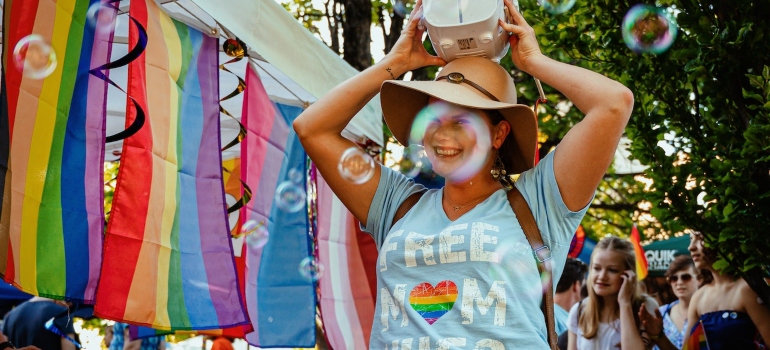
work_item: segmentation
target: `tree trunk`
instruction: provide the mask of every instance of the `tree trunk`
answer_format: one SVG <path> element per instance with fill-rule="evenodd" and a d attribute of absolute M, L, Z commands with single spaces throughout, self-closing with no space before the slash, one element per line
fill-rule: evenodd
<path fill-rule="evenodd" d="M 358 70 L 361 71 L 372 65 L 372 58 L 370 50 L 370 29 L 372 21 L 372 5 L 371 0 L 341 0 L 338 2 L 344 5 L 343 40 L 343 57 L 345 61 Z"/>

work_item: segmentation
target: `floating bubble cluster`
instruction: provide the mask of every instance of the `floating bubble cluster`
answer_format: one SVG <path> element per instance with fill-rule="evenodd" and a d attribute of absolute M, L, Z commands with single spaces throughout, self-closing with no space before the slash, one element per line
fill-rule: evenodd
<path fill-rule="evenodd" d="M 673 43 L 676 38 L 678 30 L 675 21 L 661 8 L 647 5 L 639 4 L 630 9 L 624 18 L 622 25 L 622 30 L 623 38 L 627 46 L 632 50 L 638 53 L 646 53 L 659 54 L 665 52 Z"/>
<path fill-rule="evenodd" d="M 302 277 L 306 280 L 312 282 L 318 281 L 322 276 L 324 269 L 323 264 L 313 257 L 310 256 L 303 259 L 300 263 L 299 268 L 299 272 Z"/>
<path fill-rule="evenodd" d="M 538 2 L 543 9 L 548 12 L 555 15 L 564 13 L 570 10 L 575 4 L 577 0 L 538 0 Z"/>
<path fill-rule="evenodd" d="M 14 49 L 13 54 L 14 63 L 17 69 L 21 71 L 24 76 L 33 79 L 44 79 L 54 72 L 57 66 L 57 56 L 52 47 L 39 35 L 33 34 L 20 39 Z"/>
<path fill-rule="evenodd" d="M 374 160 L 366 153 L 358 147 L 352 147 L 344 151 L 338 164 L 338 170 L 340 174 L 345 180 L 355 184 L 362 184 L 369 180 L 373 176 L 375 168 Z"/>

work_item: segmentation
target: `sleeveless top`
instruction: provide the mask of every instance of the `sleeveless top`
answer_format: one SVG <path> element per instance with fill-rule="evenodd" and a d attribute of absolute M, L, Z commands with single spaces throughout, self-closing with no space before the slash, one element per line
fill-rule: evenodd
<path fill-rule="evenodd" d="M 705 340 L 708 344 L 709 349 L 767 349 L 759 334 L 757 329 L 747 313 L 728 310 L 722 310 L 706 313 L 700 316 L 700 321 L 703 325 L 705 336 Z"/>

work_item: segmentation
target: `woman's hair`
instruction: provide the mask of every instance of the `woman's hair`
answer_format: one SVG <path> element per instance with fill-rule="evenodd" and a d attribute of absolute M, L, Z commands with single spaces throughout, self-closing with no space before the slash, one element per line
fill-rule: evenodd
<path fill-rule="evenodd" d="M 516 147 L 513 143 L 513 137 L 506 137 L 499 150 L 498 149 L 498 154 L 511 154 L 517 151 Z M 483 110 L 490 119 L 491 124 L 494 126 L 498 125 L 501 122 L 506 120 L 502 114 L 497 110 Z M 511 169 L 513 169 L 514 165 L 510 157 L 500 157 L 501 160 L 505 168 L 508 173 L 508 175 L 512 175 Z"/>
<path fill-rule="evenodd" d="M 707 264 L 713 264 L 718 258 L 717 252 L 714 250 L 706 247 L 703 244 L 701 249 L 702 257 Z M 699 287 L 709 284 L 713 281 L 713 275 L 710 269 L 699 269 Z M 698 231 L 693 231 L 691 234 L 694 238 L 703 242 L 704 238 L 702 233 Z"/>
<path fill-rule="evenodd" d="M 673 275 L 677 272 L 681 271 L 685 271 L 695 266 L 692 257 L 688 255 L 679 255 L 671 262 L 667 270 L 664 275 L 667 278 L 672 275 Z"/>
<path fill-rule="evenodd" d="M 598 251 L 609 251 L 619 253 L 623 260 L 623 270 L 635 270 L 636 260 L 633 246 L 630 241 L 613 236 L 609 236 L 602 239 L 595 247 L 591 257 L 591 262 L 589 268 L 589 276 L 587 280 L 587 286 L 588 296 L 585 301 L 583 311 L 578 313 L 580 314 L 578 323 L 584 338 L 589 339 L 593 338 L 597 335 L 599 328 L 601 311 L 604 306 L 604 300 L 595 294 L 593 287 L 594 287 L 593 269 L 594 259 Z M 648 297 L 641 290 L 638 283 L 634 283 L 633 287 L 632 302 L 632 306 L 637 326 L 639 326 L 638 316 L 636 312 Z"/>

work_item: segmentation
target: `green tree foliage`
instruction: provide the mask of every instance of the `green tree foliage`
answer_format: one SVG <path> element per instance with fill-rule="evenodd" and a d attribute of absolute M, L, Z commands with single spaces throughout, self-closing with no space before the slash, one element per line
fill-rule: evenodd
<path fill-rule="evenodd" d="M 559 15 L 548 14 L 533 0 L 520 0 L 523 15 L 535 30 L 543 52 L 552 58 L 602 73 L 625 84 L 634 92 L 636 105 L 625 135 L 631 140 L 630 150 L 633 157 L 650 168 L 639 174 L 617 174 L 613 168 L 609 170 L 583 223 L 589 236 L 628 235 L 635 222 L 649 239 L 660 239 L 691 230 L 703 232 L 708 246 L 718 251 L 721 259 L 714 266 L 745 278 L 764 300 L 770 301 L 770 291 L 761 274 L 770 272 L 770 257 L 761 253 L 770 249 L 770 240 L 764 234 L 770 224 L 770 79 L 769 2 L 756 0 L 662 0 L 648 4 L 663 8 L 674 17 L 679 28 L 678 37 L 670 49 L 658 55 L 633 53 L 623 42 L 621 30 L 623 18 L 636 1 L 614 0 L 578 0 L 570 11 Z M 544 85 L 547 102 L 539 108 L 541 156 L 557 145 L 567 131 L 584 117 L 562 95 Z M 519 102 L 533 106 L 539 95 L 531 77 L 515 68 L 507 57 L 500 63 L 510 70 L 519 91 Z M 430 80 L 436 73 L 434 68 L 415 71 L 413 77 Z M 392 7 L 377 2 L 372 11 L 391 11 Z M 375 20 L 382 14 L 373 13 Z"/>
<path fill-rule="evenodd" d="M 646 191 L 638 191 L 642 186 L 626 180 L 631 201 L 646 204 L 660 229 L 651 231 L 671 234 L 688 229 L 704 232 L 708 246 L 718 251 L 721 259 L 714 266 L 745 278 L 765 300 L 770 300 L 770 289 L 760 276 L 770 265 L 770 257 L 763 254 L 770 246 L 766 232 L 770 224 L 770 80 L 770 46 L 768 42 L 770 5 L 767 1 L 670 0 L 656 3 L 674 16 L 679 27 L 679 34 L 673 46 L 661 55 L 637 54 L 628 49 L 622 40 L 621 25 L 624 15 L 636 3 L 616 0 L 578 1 L 573 10 L 561 15 L 549 15 L 530 0 L 522 2 L 523 14 L 535 28 L 544 52 L 549 56 L 600 72 L 627 85 L 635 94 L 635 110 L 626 132 L 632 141 L 631 150 L 634 157 L 649 166 L 642 176 L 651 180 Z M 542 120 L 541 127 L 548 138 L 561 136 L 561 126 Z M 568 127 L 581 118 L 571 110 L 558 119 L 549 109 L 549 114 Z M 626 190 L 612 178 L 604 183 L 625 194 Z M 529 101 L 534 97 L 531 88 L 525 85 L 523 94 Z M 553 101 L 562 101 L 563 97 L 556 95 Z"/>

